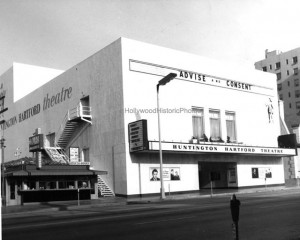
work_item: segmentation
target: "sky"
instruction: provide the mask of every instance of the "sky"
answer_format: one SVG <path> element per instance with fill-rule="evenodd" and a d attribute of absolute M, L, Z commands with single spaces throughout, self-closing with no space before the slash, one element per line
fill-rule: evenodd
<path fill-rule="evenodd" d="M 250 66 L 254 68 L 254 62 L 264 59 L 265 49 L 286 51 L 300 47 L 299 14 L 300 10 L 300 0 L 295 0 L 0 0 L 0 75 L 9 69 L 14 62 L 29 64 L 63 70 L 70 68 L 119 38 L 123 37 L 187 52 L 221 61 L 236 63 Z"/>

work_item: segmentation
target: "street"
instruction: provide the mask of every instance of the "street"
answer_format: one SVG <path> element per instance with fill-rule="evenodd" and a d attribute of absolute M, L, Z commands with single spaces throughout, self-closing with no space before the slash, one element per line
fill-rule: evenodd
<path fill-rule="evenodd" d="M 24 213 L 4 214 L 2 219 L 3 225 L 2 232 L 4 240 L 22 239 L 41 240 L 91 239 L 165 239 L 233 239 L 231 224 L 231 218 L 229 206 L 230 195 L 201 198 L 194 198 L 160 201 L 145 203 L 132 202 L 132 204 L 113 206 L 106 206 L 96 205 L 70 210 Z M 241 239 L 289 239 L 293 240 L 300 239 L 300 189 L 241 194 L 236 195 L 241 202 L 239 230 Z"/>

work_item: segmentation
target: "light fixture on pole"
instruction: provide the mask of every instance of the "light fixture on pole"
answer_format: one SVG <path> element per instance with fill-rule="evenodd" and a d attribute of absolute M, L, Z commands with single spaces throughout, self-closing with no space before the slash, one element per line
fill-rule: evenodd
<path fill-rule="evenodd" d="M 0 127 L 2 124 L 2 131 L 3 129 L 2 135 L 0 141 L 0 146 L 1 152 L 0 156 L 1 168 L 1 190 L 1 207 L 4 206 L 6 206 L 6 194 L 5 181 L 4 174 L 5 170 L 4 161 L 4 149 L 5 147 L 4 142 L 5 142 L 4 135 L 4 125 L 6 121 L 4 119 L 0 121 Z M 5 95 L 4 95 L 0 97 L 0 114 L 2 119 L 3 115 L 2 114 L 8 110 L 8 108 L 4 108 L 4 103 Z"/>
<path fill-rule="evenodd" d="M 160 120 L 160 116 L 159 97 L 159 86 L 161 86 L 165 85 L 169 82 L 175 78 L 176 78 L 177 74 L 173 73 L 170 73 L 158 82 L 157 87 L 157 103 L 158 121 L 158 127 L 159 143 L 159 147 L 160 165 L 160 172 L 161 194 L 161 199 L 165 199 L 165 195 L 163 179 L 163 163 L 162 156 L 161 137 Z"/>

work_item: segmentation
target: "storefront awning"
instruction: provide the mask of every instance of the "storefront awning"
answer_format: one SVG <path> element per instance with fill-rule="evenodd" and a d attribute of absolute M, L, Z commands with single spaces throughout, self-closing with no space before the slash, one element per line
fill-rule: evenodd
<path fill-rule="evenodd" d="M 20 171 L 7 172 L 5 173 L 5 177 L 16 176 L 28 176 L 28 172 L 23 170 L 18 170 Z"/>
<path fill-rule="evenodd" d="M 90 170 L 82 171 L 84 170 L 78 171 L 68 171 L 46 170 L 40 169 L 42 170 L 38 170 L 28 171 L 30 177 L 31 176 L 84 176 L 101 175 L 105 175 L 108 173 L 105 171 L 98 171 Z"/>
<path fill-rule="evenodd" d="M 261 146 L 249 146 L 240 144 L 222 143 L 209 143 L 211 142 L 200 144 L 202 143 L 196 144 L 188 143 L 166 142 L 162 142 L 161 145 L 163 151 L 172 152 L 188 153 L 209 154 L 235 154 L 265 156 L 288 157 L 297 155 L 296 149 L 292 148 L 263 147 Z M 159 141 L 149 141 L 149 151 L 159 151 Z"/>

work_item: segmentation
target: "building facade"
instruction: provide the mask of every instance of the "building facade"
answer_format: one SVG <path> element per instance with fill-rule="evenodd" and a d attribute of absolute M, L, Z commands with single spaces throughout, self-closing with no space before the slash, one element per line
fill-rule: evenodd
<path fill-rule="evenodd" d="M 283 185 L 285 181 L 282 158 L 296 155 L 294 148 L 279 148 L 277 139 L 280 134 L 280 127 L 276 79 L 272 75 L 248 69 L 241 69 L 198 56 L 123 38 L 122 37 L 97 53 L 47 82 L 16 101 L 14 99 L 14 67 L 1 76 L 2 91 L 5 96 L 4 107 L 8 108 L 1 118 L 6 119 L 1 128 L 6 140 L 4 157 L 5 161 L 14 160 L 16 149 L 21 149 L 20 157 L 35 157 L 38 170 L 42 170 L 44 166 L 37 153 L 31 153 L 35 141 L 28 143 L 36 129 L 40 129 L 43 143 L 38 150 L 53 162 L 65 161 L 65 165 L 88 165 L 90 170 L 105 172 L 99 179 L 109 187 L 115 195 L 128 197 L 160 194 L 160 174 L 163 178 L 165 191 L 170 193 L 189 192 L 196 192 L 206 188 L 233 188 Z M 164 86 L 160 86 L 158 99 L 157 83 L 170 73 L 176 74 L 175 78 Z M 161 135 L 161 147 L 163 154 L 163 168 L 160 167 L 159 148 L 159 131 Z M 160 113 L 160 132 L 158 126 L 158 109 Z M 30 84 L 30 80 L 23 75 L 26 83 Z M 160 108 L 156 108 L 159 100 Z"/>

